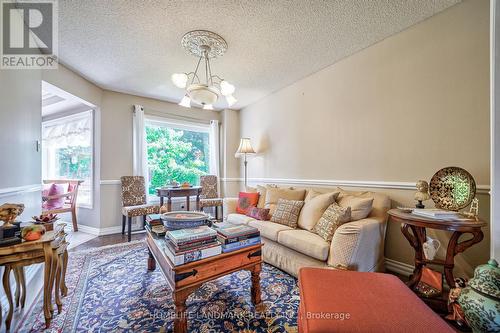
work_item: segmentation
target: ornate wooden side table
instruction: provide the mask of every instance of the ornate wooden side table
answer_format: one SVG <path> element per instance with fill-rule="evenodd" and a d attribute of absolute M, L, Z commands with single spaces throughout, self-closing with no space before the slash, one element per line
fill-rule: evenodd
<path fill-rule="evenodd" d="M 52 304 L 52 291 L 55 290 L 55 300 L 60 313 L 62 305 L 60 298 L 60 292 L 63 296 L 68 292 L 65 283 L 65 277 L 67 262 L 67 243 L 65 239 L 64 225 L 60 225 L 53 231 L 47 231 L 39 240 L 33 241 L 24 241 L 18 244 L 6 247 L 0 247 L 0 266 L 4 266 L 5 270 L 3 276 L 3 285 L 9 304 L 9 308 L 5 322 L 7 332 L 10 328 L 10 324 L 12 319 L 14 303 L 12 297 L 10 286 L 10 274 L 13 270 L 17 284 L 15 297 L 16 305 L 20 304 L 23 308 L 26 294 L 26 288 L 24 276 L 24 267 L 30 265 L 38 263 L 44 263 L 43 307 L 44 315 L 47 329 L 50 325 L 53 311 Z M 54 289 L 54 282 L 57 287 Z"/>
<path fill-rule="evenodd" d="M 167 210 L 170 211 L 172 210 L 172 202 L 171 197 L 186 197 L 186 210 L 189 211 L 190 209 L 190 196 L 196 196 L 196 210 L 200 211 L 200 198 L 202 187 L 200 186 L 193 186 L 191 187 L 187 187 L 165 188 L 157 188 L 156 191 L 157 195 L 160 199 L 160 209 L 163 205 L 165 196 L 167 199 Z"/>
<path fill-rule="evenodd" d="M 473 245 L 478 243 L 482 240 L 484 236 L 481 228 L 487 224 L 483 221 L 467 220 L 456 221 L 448 220 L 440 220 L 423 217 L 397 209 L 392 209 L 388 212 L 391 221 L 401 223 L 401 230 L 403 234 L 415 251 L 415 268 L 407 285 L 414 290 L 421 278 L 423 267 L 429 264 L 443 266 L 445 279 L 448 286 L 454 287 L 454 278 L 453 274 L 454 262 L 454 257 Z M 426 228 L 453 232 L 447 246 L 446 255 L 445 259 L 436 259 L 430 260 L 425 258 L 422 244 L 426 242 Z M 447 293 L 443 292 L 442 298 L 423 298 L 430 306 L 438 310 L 442 310 L 446 311 Z M 460 241 L 461 236 L 468 233 L 473 237 Z"/>

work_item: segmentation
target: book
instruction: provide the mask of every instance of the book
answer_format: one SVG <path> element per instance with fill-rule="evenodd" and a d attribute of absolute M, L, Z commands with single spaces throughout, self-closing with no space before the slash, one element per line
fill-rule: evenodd
<path fill-rule="evenodd" d="M 250 226 L 244 225 L 228 225 L 226 226 L 218 226 L 216 229 L 218 233 L 227 238 L 234 238 L 244 236 L 252 235 L 256 235 L 260 234 L 258 229 Z"/>
<path fill-rule="evenodd" d="M 451 219 L 459 217 L 459 216 L 458 212 L 444 210 L 438 209 L 414 209 L 412 213 L 420 216 L 439 219 Z"/>
<path fill-rule="evenodd" d="M 162 214 L 150 214 L 146 216 L 146 223 L 148 223 L 151 225 L 158 225 L 162 224 L 161 215 Z"/>
<path fill-rule="evenodd" d="M 209 227 L 207 226 L 198 226 L 200 227 L 192 228 L 175 230 L 171 230 L 167 232 L 167 237 L 175 244 L 179 244 L 202 239 L 212 236 L 213 237 L 217 237 L 217 232 Z"/>
<path fill-rule="evenodd" d="M 216 238 L 208 238 L 210 239 L 205 239 L 207 240 L 193 242 L 179 245 L 171 244 L 173 245 L 176 252 L 188 251 L 189 250 L 198 249 L 201 247 L 208 246 L 214 244 L 218 244 Z"/>
<path fill-rule="evenodd" d="M 165 239 L 165 244 L 164 251 L 167 256 L 172 263 L 176 266 L 182 265 L 191 262 L 207 258 L 218 255 L 222 253 L 222 247 L 218 242 L 214 245 L 213 245 L 195 250 L 182 252 L 180 253 L 175 253 L 175 250 L 173 248 L 173 244 L 167 239 Z"/>
<path fill-rule="evenodd" d="M 260 237 L 260 232 L 255 233 L 251 234 L 235 237 L 233 237 L 229 238 L 221 234 L 218 235 L 217 238 L 222 244 L 229 244 L 238 242 L 243 241 L 247 239 L 258 237 Z"/>
<path fill-rule="evenodd" d="M 222 252 L 224 253 L 233 251 L 241 249 L 247 247 L 255 245 L 260 244 L 261 241 L 260 236 L 251 238 L 229 244 L 223 244 L 222 247 Z"/>

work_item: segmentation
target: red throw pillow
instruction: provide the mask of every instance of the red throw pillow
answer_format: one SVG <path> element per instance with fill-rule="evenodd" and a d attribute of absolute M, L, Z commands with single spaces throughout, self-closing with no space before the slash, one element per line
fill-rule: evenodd
<path fill-rule="evenodd" d="M 265 221 L 270 219 L 269 216 L 270 209 L 261 208 L 255 207 L 251 207 L 248 211 L 246 215 L 255 219 Z"/>
<path fill-rule="evenodd" d="M 61 197 L 62 198 L 48 199 L 43 208 L 46 210 L 50 210 L 62 208 L 64 206 L 64 202 L 65 198 Z M 65 193 L 65 189 L 62 185 L 58 184 L 52 184 L 49 189 L 48 194 L 48 196 L 60 195 Z"/>
<path fill-rule="evenodd" d="M 247 215 L 246 214 L 251 207 L 256 207 L 259 199 L 259 192 L 255 193 L 239 192 L 238 203 L 238 204 L 236 208 L 237 213 L 243 214 Z"/>

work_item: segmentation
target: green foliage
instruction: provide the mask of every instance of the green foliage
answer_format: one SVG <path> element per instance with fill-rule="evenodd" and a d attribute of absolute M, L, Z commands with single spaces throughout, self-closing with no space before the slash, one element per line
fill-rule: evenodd
<path fill-rule="evenodd" d="M 65 177 L 69 179 L 89 179 L 91 174 L 91 163 L 92 151 L 91 147 L 71 146 L 73 147 L 69 147 L 57 149 L 57 155 L 59 167 L 59 175 Z"/>
<path fill-rule="evenodd" d="M 194 185 L 199 184 L 199 176 L 207 174 L 209 165 L 209 137 L 208 133 L 180 130 L 163 127 L 152 127 L 146 126 L 146 134 L 149 174 L 150 183 L 149 186 L 149 194 L 155 194 L 155 188 L 162 187 L 174 181 L 180 183 L 187 182 Z"/>

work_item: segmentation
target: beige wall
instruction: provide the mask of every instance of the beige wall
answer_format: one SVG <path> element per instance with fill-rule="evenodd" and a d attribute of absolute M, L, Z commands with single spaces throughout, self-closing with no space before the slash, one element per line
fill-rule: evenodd
<path fill-rule="evenodd" d="M 489 1 L 466 1 L 295 83 L 242 110 L 240 115 L 241 135 L 251 137 L 259 154 L 249 162 L 249 177 L 298 179 L 403 182 L 413 182 L 419 179 L 430 179 L 435 171 L 446 166 L 455 165 L 467 169 L 480 185 L 489 185 Z M 412 257 L 409 246 L 401 236 L 398 226 L 390 224 L 387 237 L 386 254 L 388 258 L 411 263 Z M 487 260 L 489 240 L 485 239 L 481 245 L 466 253 L 467 259 L 472 265 Z M 386 189 L 396 202 L 407 205 L 412 205 L 412 191 Z M 489 199 L 487 195 L 479 195 L 482 214 L 489 210 Z"/>

